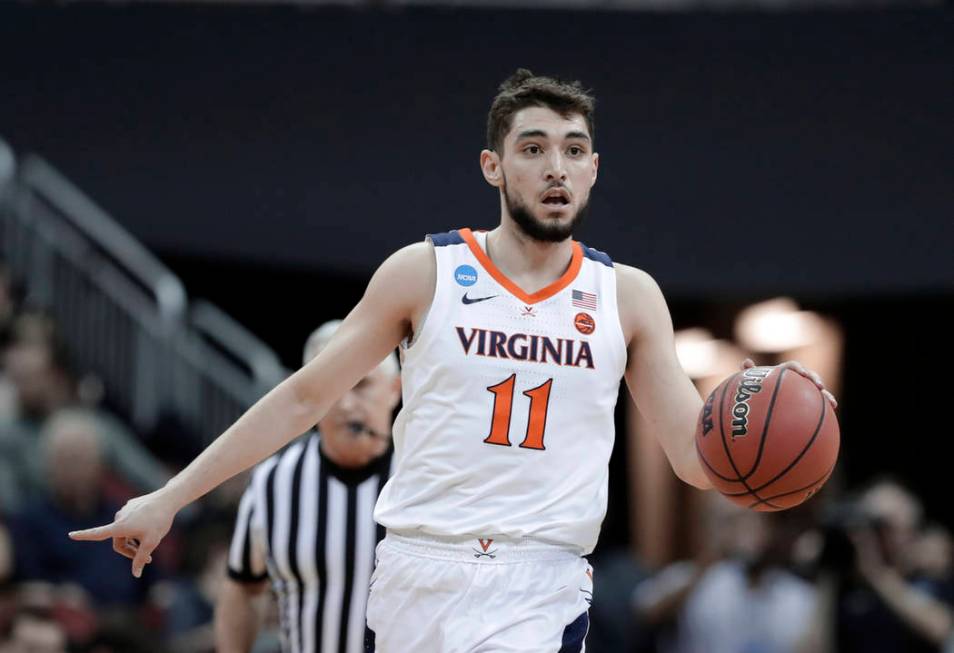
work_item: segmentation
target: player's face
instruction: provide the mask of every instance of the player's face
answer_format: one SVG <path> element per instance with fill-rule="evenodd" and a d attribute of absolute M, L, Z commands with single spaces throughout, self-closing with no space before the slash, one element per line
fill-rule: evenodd
<path fill-rule="evenodd" d="M 399 397 L 399 385 L 396 377 L 377 367 L 335 403 L 318 425 L 326 453 L 333 456 L 340 465 L 347 467 L 361 467 L 384 453 L 390 445 L 391 421 L 393 411 Z"/>
<path fill-rule="evenodd" d="M 501 187 L 507 212 L 521 230 L 533 239 L 548 242 L 557 242 L 567 239 L 586 214 L 591 190 L 597 176 L 598 156 L 594 151 L 588 128 L 582 114 L 572 114 L 565 117 L 549 108 L 529 107 L 515 113 L 510 131 L 506 136 L 500 161 Z"/>

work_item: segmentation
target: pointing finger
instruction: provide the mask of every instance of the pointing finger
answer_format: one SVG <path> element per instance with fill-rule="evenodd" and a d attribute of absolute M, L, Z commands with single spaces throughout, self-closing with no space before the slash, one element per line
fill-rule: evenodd
<path fill-rule="evenodd" d="M 83 530 L 69 532 L 69 537 L 74 540 L 85 541 L 101 541 L 117 535 L 115 522 L 110 524 Z"/>

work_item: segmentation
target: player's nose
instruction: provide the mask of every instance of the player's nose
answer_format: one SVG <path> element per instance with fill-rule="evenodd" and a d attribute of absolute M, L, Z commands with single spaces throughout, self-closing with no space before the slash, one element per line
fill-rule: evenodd
<path fill-rule="evenodd" d="M 559 152 L 553 150 L 547 158 L 547 165 L 545 173 L 547 181 L 551 181 L 556 180 L 565 181 L 567 177 L 564 158 Z"/>

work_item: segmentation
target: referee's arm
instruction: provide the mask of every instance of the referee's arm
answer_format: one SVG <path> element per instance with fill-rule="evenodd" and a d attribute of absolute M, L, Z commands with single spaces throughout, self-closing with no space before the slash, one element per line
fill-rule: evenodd
<path fill-rule="evenodd" d="M 268 582 L 246 583 L 227 578 L 221 587 L 217 599 L 215 613 L 215 628 L 216 650 L 220 653 L 249 653 L 255 643 L 265 607 L 263 594 Z"/>
<path fill-rule="evenodd" d="M 215 629 L 216 651 L 220 653 L 250 653 L 255 642 L 265 609 L 264 591 L 267 586 L 267 571 L 260 541 L 256 533 L 254 517 L 255 504 L 253 486 L 249 485 L 241 500 L 229 552 L 228 565 L 228 577 L 224 580 L 216 601 L 214 625 Z"/>

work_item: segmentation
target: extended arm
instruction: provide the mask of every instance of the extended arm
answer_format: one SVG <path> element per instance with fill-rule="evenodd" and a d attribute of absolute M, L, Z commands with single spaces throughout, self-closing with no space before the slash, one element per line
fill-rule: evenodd
<path fill-rule="evenodd" d="M 169 529 L 176 512 L 236 474 L 257 463 L 317 423 L 334 402 L 389 354 L 410 331 L 415 318 L 431 300 L 435 265 L 431 246 L 422 243 L 404 248 L 385 261 L 374 275 L 362 299 L 346 318 L 329 344 L 309 363 L 276 387 L 254 405 L 190 464 L 158 491 L 129 501 L 112 524 L 70 534 L 75 540 L 112 540 L 115 551 L 133 559 L 132 574 L 139 576 L 152 551 Z"/>

